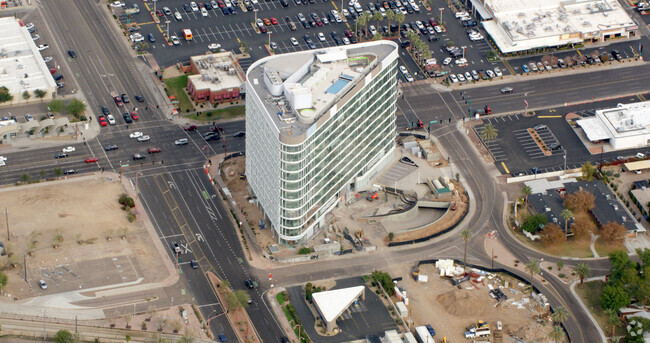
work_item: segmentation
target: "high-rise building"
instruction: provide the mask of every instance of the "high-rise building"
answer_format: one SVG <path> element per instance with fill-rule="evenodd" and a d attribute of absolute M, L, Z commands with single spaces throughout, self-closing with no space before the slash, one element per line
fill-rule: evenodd
<path fill-rule="evenodd" d="M 393 41 L 383 40 L 372 42 L 270 56 L 255 62 L 247 71 L 246 140 L 246 175 L 257 204 L 265 213 L 280 244 L 297 245 L 307 241 L 324 228 L 327 214 L 347 197 L 366 186 L 374 176 L 392 161 L 395 150 L 398 46 Z"/>

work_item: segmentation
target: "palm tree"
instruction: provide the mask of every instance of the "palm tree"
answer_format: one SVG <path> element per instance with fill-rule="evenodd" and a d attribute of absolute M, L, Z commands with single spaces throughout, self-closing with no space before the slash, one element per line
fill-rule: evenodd
<path fill-rule="evenodd" d="M 614 337 L 615 333 L 615 330 L 618 325 L 620 325 L 621 321 L 619 316 L 617 310 L 613 309 L 606 309 L 605 312 L 607 316 L 607 321 L 608 325 L 607 326 L 611 328 L 611 337 Z"/>
<path fill-rule="evenodd" d="M 539 261 L 535 260 L 530 260 L 525 264 L 525 269 L 530 272 L 531 280 L 530 278 L 531 291 L 531 295 L 533 291 L 533 280 L 534 274 L 538 274 L 540 271 L 540 266 Z"/>
<path fill-rule="evenodd" d="M 527 210 L 527 203 L 528 197 L 531 193 L 532 195 L 532 189 L 530 186 L 526 185 L 522 187 L 522 193 L 525 197 L 525 207 Z"/>
<path fill-rule="evenodd" d="M 386 17 L 388 21 L 388 28 L 389 26 L 388 36 L 391 36 L 390 25 L 391 25 L 391 21 L 395 19 L 395 12 L 394 12 L 391 10 L 390 10 L 386 12 Z"/>
<path fill-rule="evenodd" d="M 372 18 L 376 20 L 377 24 L 376 26 L 378 31 L 379 29 L 379 23 L 382 19 L 383 21 L 383 15 L 380 13 L 382 12 L 376 11 Z"/>
<path fill-rule="evenodd" d="M 568 318 L 568 313 L 567 311 L 564 307 L 560 306 L 555 309 L 555 310 L 552 315 L 552 318 L 555 324 L 560 324 Z"/>
<path fill-rule="evenodd" d="M 401 33 L 401 25 L 405 20 L 405 16 L 404 14 L 400 12 L 395 14 L 395 20 L 397 21 L 398 25 L 398 37 Z"/>
<path fill-rule="evenodd" d="M 466 270 L 466 266 L 467 266 L 466 262 L 467 250 L 467 246 L 468 242 L 471 238 L 471 232 L 467 229 L 465 230 L 464 230 L 460 233 L 461 237 L 464 242 L 464 270 Z"/>
<path fill-rule="evenodd" d="M 368 28 L 368 23 L 371 18 L 371 14 L 370 16 L 369 12 L 363 12 L 358 18 L 359 24 L 360 24 L 365 27 L 364 39 L 366 36 L 367 38 Z"/>
<path fill-rule="evenodd" d="M 582 285 L 585 277 L 586 279 L 590 274 L 590 266 L 584 263 L 579 263 L 574 267 L 574 272 L 579 276 L 580 280 L 580 285 Z"/>
<path fill-rule="evenodd" d="M 560 214 L 560 215 L 565 221 L 565 238 L 568 238 L 568 220 L 572 218 L 573 218 L 573 214 L 570 210 L 565 208 Z"/>
<path fill-rule="evenodd" d="M 589 162 L 584 163 L 581 168 L 582 176 L 583 180 L 586 181 L 591 181 L 594 179 L 594 175 L 596 171 L 596 168 Z"/>
<path fill-rule="evenodd" d="M 486 142 L 490 142 L 498 137 L 498 130 L 490 123 L 486 123 L 483 129 L 483 130 L 480 135 L 482 139 Z"/>
<path fill-rule="evenodd" d="M 554 326 L 552 330 L 553 331 L 550 331 L 548 335 L 550 339 L 551 339 L 555 342 L 561 342 L 564 337 L 564 332 L 560 326 Z"/>

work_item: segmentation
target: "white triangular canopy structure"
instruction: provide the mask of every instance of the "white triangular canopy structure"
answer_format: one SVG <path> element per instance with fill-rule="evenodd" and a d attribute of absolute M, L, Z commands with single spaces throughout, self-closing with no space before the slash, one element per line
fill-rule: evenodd
<path fill-rule="evenodd" d="M 336 320 L 346 309 L 360 297 L 363 299 L 364 295 L 365 286 L 356 286 L 347 288 L 314 293 L 312 295 L 313 302 L 326 325 L 328 333 L 329 332 L 334 329 Z"/>

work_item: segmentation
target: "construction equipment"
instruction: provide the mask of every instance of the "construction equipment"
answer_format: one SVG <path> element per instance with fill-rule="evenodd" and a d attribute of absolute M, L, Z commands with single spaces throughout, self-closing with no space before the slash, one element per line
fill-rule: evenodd
<path fill-rule="evenodd" d="M 365 198 L 369 201 L 372 202 L 376 199 L 378 198 L 378 192 L 374 192 L 372 193 L 367 197 Z"/>

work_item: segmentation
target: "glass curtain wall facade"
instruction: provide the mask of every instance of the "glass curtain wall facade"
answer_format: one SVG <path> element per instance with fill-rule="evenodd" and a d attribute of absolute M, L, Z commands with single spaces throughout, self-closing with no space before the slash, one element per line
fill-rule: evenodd
<path fill-rule="evenodd" d="M 365 78 L 366 85 L 357 90 L 355 95 L 345 102 L 339 101 L 337 110 L 326 122 L 299 144 L 293 145 L 284 144 L 271 129 L 273 125 L 263 113 L 264 109 L 258 94 L 249 94 L 247 105 L 247 143 L 246 171 L 250 185 L 277 235 L 279 243 L 294 245 L 306 242 L 324 226 L 325 215 L 336 206 L 345 192 L 357 190 L 388 161 L 394 155 L 396 133 L 397 61 L 394 57 L 389 63 L 379 63 L 376 68 L 383 68 L 376 76 Z"/>

